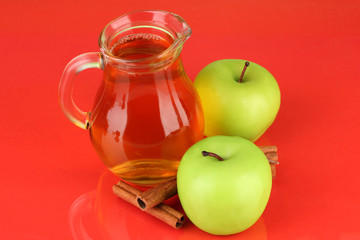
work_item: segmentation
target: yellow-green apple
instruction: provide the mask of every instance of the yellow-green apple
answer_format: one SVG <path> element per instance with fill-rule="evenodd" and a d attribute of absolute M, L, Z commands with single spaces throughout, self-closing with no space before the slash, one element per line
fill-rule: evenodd
<path fill-rule="evenodd" d="M 199 94 L 203 107 L 205 123 L 205 130 L 204 134 L 207 136 L 221 135 L 240 136 L 251 141 L 256 141 L 268 128 L 272 124 L 276 117 L 280 106 L 280 91 L 277 82 L 271 73 L 261 66 L 255 63 L 237 59 L 226 59 L 216 61 L 211 63 L 201 70 L 194 82 L 196 88 Z"/>
<path fill-rule="evenodd" d="M 212 136 L 204 139 L 196 143 L 187 150 L 180 162 L 177 175 L 177 181 L 178 195 L 182 206 L 189 219 L 199 228 L 209 233 L 219 235 L 227 235 L 240 232 L 252 226 L 261 216 L 268 202 L 272 185 L 272 178 L 270 166 L 266 157 L 262 151 L 252 142 L 243 138 L 235 136 Z"/>

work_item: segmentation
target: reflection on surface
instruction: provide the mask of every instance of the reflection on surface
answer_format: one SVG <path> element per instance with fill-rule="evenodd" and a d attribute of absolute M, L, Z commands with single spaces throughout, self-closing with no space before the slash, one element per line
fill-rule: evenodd
<path fill-rule="evenodd" d="M 69 220 L 71 232 L 75 240 L 90 239 L 102 239 L 101 235 L 99 235 L 101 232 L 97 230 L 97 225 L 96 218 L 94 214 L 94 205 L 96 197 L 96 191 L 91 191 L 93 192 L 86 193 L 82 195 L 74 201 L 70 209 L 69 216 Z"/>
<path fill-rule="evenodd" d="M 126 240 L 145 239 L 168 240 L 209 239 L 224 239 L 224 237 L 207 234 L 196 227 L 187 219 L 183 228 L 177 230 L 170 227 L 159 220 L 147 214 L 119 198 L 112 193 L 112 187 L 118 180 L 118 178 L 106 170 L 99 179 L 97 189 L 82 195 L 75 200 L 70 208 L 69 217 L 70 228 L 74 239 L 79 240 L 99 239 L 110 240 Z M 267 234 L 264 219 L 262 217 L 256 224 L 244 232 L 226 237 L 226 239 L 245 239 L 267 240 Z M 177 197 L 173 197 L 165 202 L 176 209 L 181 210 L 181 207 Z"/>

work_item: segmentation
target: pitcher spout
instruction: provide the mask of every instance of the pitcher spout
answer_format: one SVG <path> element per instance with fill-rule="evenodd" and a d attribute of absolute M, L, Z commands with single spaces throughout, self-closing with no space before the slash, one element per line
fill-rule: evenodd
<path fill-rule="evenodd" d="M 192 32 L 190 26 L 186 23 L 184 19 L 178 15 L 173 13 L 167 13 L 170 14 L 178 21 L 174 21 L 174 22 L 171 27 L 173 32 L 172 33 L 173 37 L 174 35 L 174 39 L 173 46 L 170 46 L 175 48 L 179 47 L 183 47 L 182 46 L 185 42 L 191 35 Z"/>
<path fill-rule="evenodd" d="M 164 11 L 148 10 L 150 11 L 140 11 L 129 13 L 118 18 L 108 24 L 101 33 L 99 40 L 100 49 L 106 60 L 111 62 L 119 68 L 131 72 L 155 71 L 167 66 L 177 59 L 180 54 L 182 47 L 185 42 L 191 35 L 191 29 L 182 17 L 176 14 Z"/>

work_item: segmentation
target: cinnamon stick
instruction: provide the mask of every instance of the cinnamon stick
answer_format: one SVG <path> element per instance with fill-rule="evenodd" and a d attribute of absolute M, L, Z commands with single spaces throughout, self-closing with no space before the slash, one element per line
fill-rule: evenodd
<path fill-rule="evenodd" d="M 177 187 L 176 178 L 171 180 L 170 180 L 160 184 L 144 192 L 139 193 L 137 196 L 137 202 L 139 207 L 145 211 L 157 205 L 167 199 L 177 194 Z"/>
<path fill-rule="evenodd" d="M 175 209 L 163 203 L 158 204 L 158 205 L 148 209 L 146 212 L 151 215 L 161 220 L 171 226 L 177 229 L 182 227 L 185 219 L 183 214 Z M 137 199 L 136 196 L 142 192 L 134 187 L 133 187 L 122 181 L 120 181 L 115 185 L 113 186 L 113 190 L 114 194 L 135 206 L 138 207 Z"/>
<path fill-rule="evenodd" d="M 268 160 L 270 164 L 272 174 L 272 178 L 275 178 L 276 176 L 276 165 L 280 163 L 278 161 L 277 146 L 260 146 L 259 148 L 263 151 Z"/>
<path fill-rule="evenodd" d="M 272 176 L 273 180 L 276 176 L 276 164 L 270 164 Z"/>
<path fill-rule="evenodd" d="M 276 152 L 268 152 L 270 153 L 265 153 L 265 155 L 269 161 L 271 163 L 278 164 L 278 156 Z"/>
<path fill-rule="evenodd" d="M 277 152 L 277 146 L 271 145 L 273 146 L 259 146 L 259 147 L 265 154 L 271 152 Z"/>

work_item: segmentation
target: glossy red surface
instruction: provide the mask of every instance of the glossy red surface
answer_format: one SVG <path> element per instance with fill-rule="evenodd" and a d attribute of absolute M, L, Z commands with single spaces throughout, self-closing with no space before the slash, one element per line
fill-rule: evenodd
<path fill-rule="evenodd" d="M 359 221 L 360 209 L 359 201 L 360 165 L 358 151 L 360 108 L 360 74 L 359 70 L 360 36 L 360 5 L 358 1 L 319 0 L 271 1 L 230 1 L 196 0 L 179 2 L 171 1 L 73 1 L 39 1 L 3 1 L 0 8 L 1 78 L 0 96 L 1 128 L 0 147 L 1 151 L 0 170 L 0 238 L 21 240 L 44 239 L 272 239 L 360 239 Z M 111 193 L 111 186 L 118 180 L 107 171 L 92 148 L 87 132 L 71 124 L 60 110 L 57 100 L 57 87 L 64 67 L 72 58 L 83 52 L 98 51 L 97 40 L 99 33 L 108 22 L 124 13 L 141 9 L 161 9 L 178 13 L 192 26 L 193 34 L 184 47 L 182 56 L 187 73 L 193 80 L 202 67 L 215 60 L 227 58 L 241 58 L 256 62 L 268 69 L 277 78 L 282 94 L 282 104 L 276 121 L 256 144 L 261 145 L 278 145 L 280 162 L 269 203 L 262 217 L 253 227 L 242 233 L 226 237 L 213 236 L 201 231 L 189 222 L 180 230 L 175 230 L 123 202 Z M 89 109 L 102 72 L 90 70 L 81 74 L 75 87 L 75 100 L 82 109 Z M 169 204 L 181 210 L 178 200 L 174 197 Z"/>

